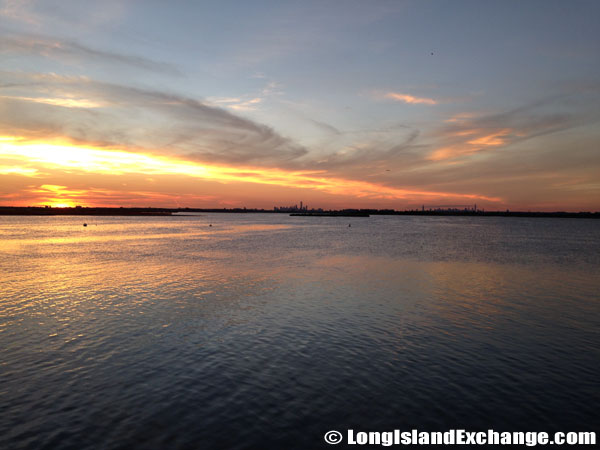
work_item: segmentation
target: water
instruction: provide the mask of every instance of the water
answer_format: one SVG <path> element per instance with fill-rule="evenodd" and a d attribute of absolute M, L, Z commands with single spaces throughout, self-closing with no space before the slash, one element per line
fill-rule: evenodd
<path fill-rule="evenodd" d="M 193 217 L 0 217 L 0 448 L 63 449 L 324 449 L 323 434 L 329 430 L 388 431 L 396 428 L 441 431 L 454 428 L 512 431 L 597 431 L 600 424 L 600 221 L 565 219 L 425 217 L 318 218 L 262 214 L 209 214 Z"/>

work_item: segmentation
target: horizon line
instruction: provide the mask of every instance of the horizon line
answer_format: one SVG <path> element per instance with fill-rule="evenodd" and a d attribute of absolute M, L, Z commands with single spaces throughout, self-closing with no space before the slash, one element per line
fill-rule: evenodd
<path fill-rule="evenodd" d="M 44 210 L 46 209 L 61 210 L 104 209 L 145 210 L 176 211 L 189 210 L 193 210 L 209 212 L 214 211 L 245 211 L 268 212 L 282 213 L 299 212 L 290 207 L 286 207 L 276 206 L 270 209 L 263 208 L 242 206 L 238 207 L 190 207 L 128 206 L 86 206 L 82 205 L 70 206 L 34 205 L 22 206 L 0 205 L 0 210 L 5 209 L 30 209 L 35 208 Z M 305 212 L 319 212 L 363 211 L 403 213 L 423 213 L 450 212 L 479 214 L 499 214 L 503 213 L 516 214 L 600 214 L 600 210 L 577 211 L 567 210 L 561 210 L 545 211 L 532 209 L 524 210 L 512 210 L 509 208 L 501 210 L 490 210 L 483 208 L 479 209 L 463 208 L 464 209 L 452 208 L 406 209 L 382 208 L 342 208 L 334 209 L 312 208 L 307 210 L 301 210 Z M 277 210 L 274 208 L 285 208 L 286 210 Z"/>

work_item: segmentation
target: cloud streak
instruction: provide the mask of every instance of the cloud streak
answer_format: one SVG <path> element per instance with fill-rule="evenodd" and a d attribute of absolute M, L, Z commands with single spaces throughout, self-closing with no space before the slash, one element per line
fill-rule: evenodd
<path fill-rule="evenodd" d="M 103 146 L 114 145 L 145 149 L 184 156 L 195 160 L 272 165 L 283 164 L 307 154 L 306 149 L 279 135 L 273 129 L 198 100 L 175 94 L 94 81 L 86 77 L 66 77 L 53 74 L 29 74 L 0 72 L 0 130 L 5 134 L 14 134 L 15 129 L 23 136 L 37 136 L 41 133 L 49 137 L 63 136 L 81 142 L 88 142 Z M 72 108 L 85 105 L 99 106 L 95 108 Z"/>
<path fill-rule="evenodd" d="M 566 130 L 599 119 L 594 114 L 584 117 L 566 109 L 556 105 L 564 96 L 554 96 L 511 110 L 502 113 L 481 115 L 467 114 L 458 114 L 447 120 L 446 125 L 437 129 L 433 134 L 439 145 L 429 154 L 428 159 L 434 161 L 450 160 L 480 153 L 501 149 L 514 144 L 545 135 Z"/>
<path fill-rule="evenodd" d="M 138 56 L 105 51 L 89 47 L 72 40 L 61 39 L 53 37 L 28 34 L 15 34 L 7 36 L 0 36 L 0 52 L 5 54 L 30 55 L 45 57 L 64 62 L 91 62 L 112 65 L 116 64 L 174 76 L 182 76 L 181 72 L 173 65 Z"/>
<path fill-rule="evenodd" d="M 224 98 L 207 98 L 209 104 L 213 104 L 216 106 L 228 108 L 237 111 L 255 111 L 263 99 L 259 97 L 256 97 L 248 99 L 226 97 Z"/>
<path fill-rule="evenodd" d="M 385 94 L 385 98 L 391 99 L 396 101 L 401 102 L 408 104 L 417 104 L 436 105 L 438 102 L 434 99 L 422 97 L 418 97 L 408 94 L 399 93 L 395 92 L 389 92 Z"/>
<path fill-rule="evenodd" d="M 401 189 L 375 183 L 329 176 L 326 172 L 312 171 L 285 170 L 276 168 L 236 167 L 204 164 L 182 159 L 148 154 L 134 153 L 122 150 L 90 148 L 66 142 L 49 143 L 45 141 L 38 142 L 20 138 L 6 137 L 0 140 L 0 164 L 6 158 L 20 161 L 34 169 L 39 165 L 45 168 L 64 171 L 112 175 L 140 174 L 156 176 L 180 176 L 224 183 L 248 183 L 314 190 L 336 195 L 347 195 L 350 191 L 354 197 L 377 199 L 402 199 L 411 198 L 434 199 L 461 199 L 495 201 L 500 199 L 470 193 L 434 192 L 422 189 Z M 46 195 L 48 191 L 55 194 L 65 191 L 65 187 L 45 183 L 38 192 Z"/>

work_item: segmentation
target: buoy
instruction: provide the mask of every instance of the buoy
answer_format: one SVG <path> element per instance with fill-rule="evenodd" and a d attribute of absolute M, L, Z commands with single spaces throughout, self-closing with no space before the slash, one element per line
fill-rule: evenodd
<path fill-rule="evenodd" d="M 351 227 L 351 224 L 349 224 L 348 227 Z"/>
<path fill-rule="evenodd" d="M 209 227 L 212 227 L 212 224 L 209 224 Z"/>
<path fill-rule="evenodd" d="M 86 227 L 87 227 L 87 223 L 83 223 L 83 226 Z"/>

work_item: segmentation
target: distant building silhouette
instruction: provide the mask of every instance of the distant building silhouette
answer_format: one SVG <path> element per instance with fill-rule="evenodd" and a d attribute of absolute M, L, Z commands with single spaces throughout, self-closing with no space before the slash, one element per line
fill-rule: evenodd
<path fill-rule="evenodd" d="M 274 206 L 273 210 L 276 212 L 308 212 L 308 206 L 304 205 L 302 201 L 300 201 L 300 206 L 296 205 L 290 206 L 278 206 L 280 207 Z M 312 209 L 311 211 L 323 211 L 320 208 L 317 210 Z"/>

